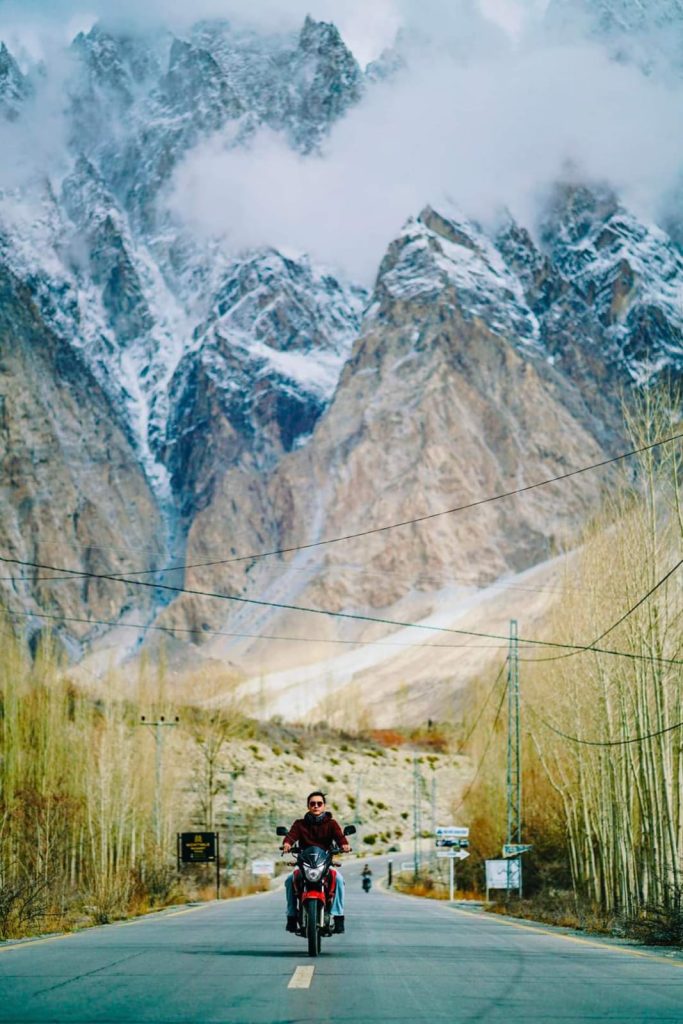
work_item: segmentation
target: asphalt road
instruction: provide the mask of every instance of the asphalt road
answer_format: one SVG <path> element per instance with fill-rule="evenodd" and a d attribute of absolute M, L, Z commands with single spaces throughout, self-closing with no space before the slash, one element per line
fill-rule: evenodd
<path fill-rule="evenodd" d="M 683 962 L 508 923 L 490 915 L 453 910 L 443 904 L 360 889 L 358 864 L 348 868 L 347 933 L 324 941 L 322 956 L 308 960 L 304 939 L 284 933 L 283 892 L 155 915 L 131 922 L 92 929 L 70 936 L 0 947 L 0 1021 L 82 1024 L 100 1022 L 275 1024 L 342 1022 L 385 1024 L 392 1022 L 572 1022 L 576 1021 L 683 1022 Z"/>

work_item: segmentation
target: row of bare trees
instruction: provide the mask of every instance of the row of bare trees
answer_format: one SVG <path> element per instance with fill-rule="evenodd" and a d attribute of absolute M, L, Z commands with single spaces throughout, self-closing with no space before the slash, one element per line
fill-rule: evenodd
<path fill-rule="evenodd" d="M 49 637 L 32 657 L 6 618 L 0 625 L 3 641 L 0 661 L 0 937 L 19 934 L 37 925 L 60 927 L 76 919 L 102 920 L 170 899 L 177 882 L 174 867 L 175 832 L 188 827 L 213 828 L 214 804 L 220 788 L 219 770 L 225 747 L 235 728 L 234 717 L 218 710 L 181 709 L 182 729 L 164 729 L 164 770 L 157 787 L 154 737 L 149 728 L 140 728 L 142 706 L 152 722 L 160 712 L 176 714 L 163 694 L 163 680 L 150 677 L 144 662 L 132 698 L 123 700 L 124 681 L 114 676 L 90 691 L 72 683 Z"/>
<path fill-rule="evenodd" d="M 645 907 L 673 908 L 680 905 L 683 864 L 683 569 L 683 447 L 680 441 L 643 451 L 614 479 L 601 513 L 589 527 L 579 552 L 567 558 L 563 592 L 545 627 L 545 636 L 564 643 L 589 645 L 596 650 L 576 651 L 530 648 L 521 650 L 525 825 L 537 845 L 550 835 L 561 841 L 576 897 L 608 914 L 633 918 Z M 472 818 L 503 820 L 505 723 L 499 715 L 494 746 L 466 803 Z M 628 423 L 636 447 L 645 447 L 680 430 L 678 405 L 663 394 L 646 393 Z M 485 741 L 483 735 L 473 749 L 475 757 Z M 488 730 L 494 726 L 489 712 Z"/>

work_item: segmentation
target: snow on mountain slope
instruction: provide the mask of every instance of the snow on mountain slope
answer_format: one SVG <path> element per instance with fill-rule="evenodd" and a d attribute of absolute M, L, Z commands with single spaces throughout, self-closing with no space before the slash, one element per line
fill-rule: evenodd
<path fill-rule="evenodd" d="M 493 330 L 526 344 L 538 344 L 539 323 L 528 305 L 519 279 L 509 269 L 492 242 L 481 229 L 461 216 L 447 217 L 427 206 L 416 220 L 409 221 L 402 233 L 391 246 L 379 273 L 380 288 L 378 298 L 384 290 L 394 299 L 410 300 L 419 297 L 437 296 L 448 284 L 455 287 L 464 316 L 480 318 Z"/>
<path fill-rule="evenodd" d="M 312 392 L 316 409 L 307 416 L 309 427 L 331 394 L 354 330 L 364 294 L 307 265 L 271 255 L 245 257 L 243 274 L 238 259 L 229 263 L 207 244 L 199 244 L 172 222 L 159 200 L 177 163 L 195 144 L 232 121 L 263 123 L 288 132 L 292 142 L 307 151 L 316 146 L 332 121 L 360 96 L 361 73 L 334 27 L 307 20 L 298 36 L 246 40 L 223 22 L 198 26 L 189 39 L 116 35 L 98 25 L 73 41 L 66 118 L 69 126 L 71 167 L 61 181 L 34 183 L 29 191 L 0 198 L 5 254 L 14 272 L 30 282 L 47 322 L 70 338 L 111 398 L 140 453 L 147 474 L 164 502 L 171 498 L 161 451 L 167 447 L 172 396 L 171 383 L 185 354 L 191 359 L 217 330 L 239 366 L 237 378 L 224 377 L 225 394 L 238 390 L 243 401 L 271 369 L 286 397 L 294 386 Z M 4 45 L 0 53 L 0 85 L 4 102 L 15 103 L 29 88 Z M 272 305 L 251 322 L 260 299 L 236 295 L 255 267 L 270 261 L 267 285 Z M 291 341 L 298 331 L 305 331 L 305 339 Z M 240 298 L 240 310 L 229 311 Z"/>
<path fill-rule="evenodd" d="M 22 103 L 31 95 L 32 89 L 29 81 L 22 73 L 18 65 L 4 43 L 0 41 L 0 115 L 10 121 L 15 120 L 19 115 Z"/>

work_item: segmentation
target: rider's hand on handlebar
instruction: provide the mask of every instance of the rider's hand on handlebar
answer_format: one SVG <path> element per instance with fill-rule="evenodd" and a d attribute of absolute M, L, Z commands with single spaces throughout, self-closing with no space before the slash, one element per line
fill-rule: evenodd
<path fill-rule="evenodd" d="M 342 845 L 342 851 L 346 853 L 352 852 L 351 851 L 351 846 L 347 843 Z"/>
<path fill-rule="evenodd" d="M 287 854 L 290 852 L 291 848 L 291 844 L 284 842 L 282 848 L 284 853 Z"/>

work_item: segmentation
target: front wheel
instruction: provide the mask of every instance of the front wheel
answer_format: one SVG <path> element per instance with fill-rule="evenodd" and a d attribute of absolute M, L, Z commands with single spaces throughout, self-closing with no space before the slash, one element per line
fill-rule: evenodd
<path fill-rule="evenodd" d="M 309 956 L 316 956 L 320 953 L 321 947 L 321 939 L 319 921 L 319 914 L 318 901 L 310 899 L 306 905 L 306 926 Z"/>

